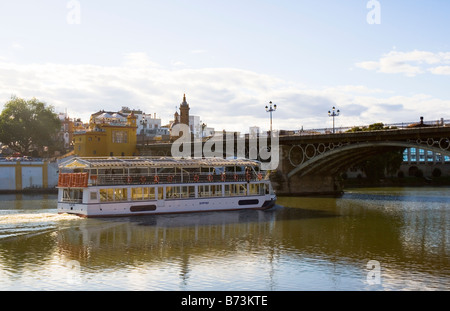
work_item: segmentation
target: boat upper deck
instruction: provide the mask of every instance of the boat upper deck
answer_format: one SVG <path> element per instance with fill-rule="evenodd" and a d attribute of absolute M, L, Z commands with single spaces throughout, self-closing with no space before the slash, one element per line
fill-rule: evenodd
<path fill-rule="evenodd" d="M 79 169 L 114 169 L 121 168 L 125 169 L 132 168 L 181 168 L 185 169 L 192 168 L 205 168 L 228 167 L 239 167 L 244 166 L 259 167 L 261 162 L 247 159 L 233 159 L 211 158 L 206 158 L 198 159 L 194 158 L 190 159 L 179 159 L 167 157 L 90 157 L 76 157 L 63 162 L 59 165 L 60 169 L 66 169 L 70 170 Z"/>
<path fill-rule="evenodd" d="M 177 183 L 217 182 L 260 181 L 265 177 L 260 168 L 260 162 L 247 159 L 224 159 L 220 158 L 182 159 L 163 157 L 156 158 L 146 157 L 98 157 L 92 158 L 76 157 L 59 164 L 60 173 L 58 187 L 86 187 L 90 185 L 144 184 Z"/>

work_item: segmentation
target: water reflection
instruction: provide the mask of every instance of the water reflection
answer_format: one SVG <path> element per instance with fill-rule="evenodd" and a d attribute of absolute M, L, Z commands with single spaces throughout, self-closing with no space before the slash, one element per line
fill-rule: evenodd
<path fill-rule="evenodd" d="M 178 215 L 158 215 L 138 217 L 103 219 L 89 219 L 83 222 L 77 227 L 58 232 L 58 247 L 61 253 L 69 259 L 73 259 L 100 268 L 109 268 L 117 263 L 141 264 L 153 261 L 170 260 L 186 253 L 192 256 L 208 257 L 210 253 L 231 253 L 238 247 L 243 239 L 250 248 L 270 238 L 273 233 L 276 212 L 251 211 L 218 212 Z"/>
<path fill-rule="evenodd" d="M 449 245 L 448 212 L 450 195 L 448 189 L 440 190 L 418 191 L 366 189 L 347 192 L 342 198 L 302 198 L 282 197 L 275 208 L 265 211 L 239 211 L 101 219 L 62 218 L 28 223 L 24 232 L 0 240 L 0 274 L 3 288 L 31 287 L 42 286 L 43 279 L 48 289 L 71 289 L 73 284 L 67 281 L 68 263 L 73 262 L 79 263 L 80 284 L 86 289 L 186 289 L 190 290 L 201 289 L 226 290 L 233 289 L 269 290 L 402 289 L 448 289 L 449 273 Z M 382 270 L 381 285 L 373 287 L 366 285 L 367 265 L 369 260 L 379 260 Z M 30 212 L 29 200 L 23 200 L 19 210 L 16 205 L 2 210 L 0 214 Z M 38 215 L 48 214 L 50 210 L 34 207 Z M 51 207 L 53 200 L 48 202 L 42 206 Z M 11 230 L 19 225 L 10 223 Z"/>

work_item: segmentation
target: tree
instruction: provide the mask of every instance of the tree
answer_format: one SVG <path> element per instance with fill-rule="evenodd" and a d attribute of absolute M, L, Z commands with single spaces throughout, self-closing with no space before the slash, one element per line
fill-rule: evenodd
<path fill-rule="evenodd" d="M 385 173 L 393 175 L 398 170 L 403 160 L 403 156 L 404 148 L 402 148 L 397 150 L 389 151 L 379 155 L 372 156 L 361 163 L 358 164 L 354 167 L 361 169 L 366 175 L 369 179 L 374 180 L 385 177 Z M 371 131 L 380 130 L 394 129 L 397 127 L 388 127 L 381 123 L 375 123 L 365 127 L 354 127 L 347 132 Z"/>
<path fill-rule="evenodd" d="M 367 127 L 359 127 L 359 126 L 351 128 L 351 129 L 346 132 L 352 132 L 367 131 L 384 130 L 393 129 L 397 129 L 397 127 L 391 126 L 392 127 L 386 126 L 384 126 L 384 124 L 380 122 L 381 123 L 376 123 L 372 124 Z"/>
<path fill-rule="evenodd" d="M 27 100 L 13 96 L 6 104 L 0 116 L 0 141 L 4 144 L 8 145 L 11 149 L 25 155 L 29 155 L 34 149 L 42 153 L 44 146 L 51 148 L 56 144 L 55 138 L 61 126 L 59 118 L 53 111 L 53 106 L 48 106 L 35 98 Z"/>
<path fill-rule="evenodd" d="M 368 179 L 375 180 L 385 177 L 385 173 L 392 175 L 396 173 L 400 166 L 403 161 L 403 154 L 404 148 L 392 151 L 389 151 L 379 155 L 372 156 L 361 163 L 357 165 L 366 175 Z"/>

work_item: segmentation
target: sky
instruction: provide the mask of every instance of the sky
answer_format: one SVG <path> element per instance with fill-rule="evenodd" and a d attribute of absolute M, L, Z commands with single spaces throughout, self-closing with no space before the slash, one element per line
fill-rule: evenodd
<path fill-rule="evenodd" d="M 0 109 L 13 96 L 29 99 L 34 97 L 54 107 L 55 112 L 67 112 L 70 117 L 88 121 L 91 114 L 100 110 L 119 111 L 123 106 L 158 115 L 164 125 L 170 122 L 185 93 L 190 107 L 190 114 L 199 116 L 203 122 L 217 130 L 248 132 L 250 127 L 259 126 L 263 131 L 269 128 L 269 115 L 264 108 L 271 101 L 278 106 L 273 115 L 273 129 L 291 130 L 333 127 L 328 111 L 335 107 L 341 112 L 335 119 L 336 126 L 354 126 L 381 122 L 385 124 L 418 121 L 421 116 L 426 120 L 450 119 L 450 1 L 446 0 L 276 0 L 226 0 L 135 0 L 131 1 L 101 0 L 16 0 L 0 2 Z"/>

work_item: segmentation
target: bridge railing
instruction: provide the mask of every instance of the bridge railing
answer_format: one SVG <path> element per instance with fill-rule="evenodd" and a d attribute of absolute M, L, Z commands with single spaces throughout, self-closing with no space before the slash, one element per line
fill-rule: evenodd
<path fill-rule="evenodd" d="M 383 128 L 392 129 L 408 129 L 420 126 L 446 127 L 450 127 L 450 120 L 439 119 L 441 120 L 428 121 L 414 122 L 407 122 L 387 124 L 383 124 Z M 316 129 L 310 129 L 288 130 L 280 130 L 280 136 L 299 135 L 316 135 L 333 134 L 333 128 L 318 128 Z M 334 127 L 334 133 L 344 133 L 356 128 L 365 129 L 363 128 L 368 128 L 369 125 L 362 125 L 358 126 L 354 126 Z"/>
<path fill-rule="evenodd" d="M 445 127 L 450 127 L 450 119 L 444 120 L 443 118 L 439 120 L 424 121 L 414 122 L 406 122 L 386 124 L 382 123 L 384 128 L 397 129 L 407 129 L 422 125 L 422 126 Z M 328 127 L 326 128 L 307 129 L 281 130 L 278 131 L 280 136 L 289 136 L 293 135 L 297 136 L 306 135 L 316 135 L 333 134 L 333 127 Z M 234 132 L 234 137 L 238 139 L 265 137 L 269 136 L 269 132 L 264 131 L 258 134 L 241 133 Z M 368 127 L 369 125 L 356 125 L 351 126 L 335 127 L 334 129 L 334 133 L 343 133 L 347 132 L 352 129 L 359 128 L 363 129 Z M 167 144 L 168 142 L 169 141 L 165 140 L 160 141 L 152 141 L 143 144 L 149 144 L 153 145 L 160 144 Z M 197 138 L 204 142 L 212 138 L 210 137 L 204 137 L 202 138 Z M 142 141 L 137 143 L 142 145 Z"/>

